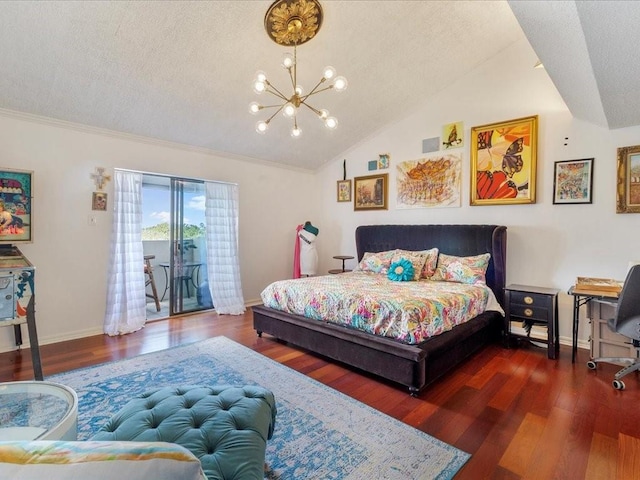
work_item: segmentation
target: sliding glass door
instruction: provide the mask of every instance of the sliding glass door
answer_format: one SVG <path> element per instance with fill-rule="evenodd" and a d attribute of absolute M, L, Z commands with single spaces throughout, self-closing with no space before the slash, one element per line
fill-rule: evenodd
<path fill-rule="evenodd" d="M 171 262 L 169 270 L 170 310 L 171 315 L 201 310 L 213 307 L 206 278 L 206 267 L 205 220 L 204 213 L 205 191 L 204 182 L 195 180 L 180 178 L 171 178 L 171 228 L 170 232 Z"/>
<path fill-rule="evenodd" d="M 205 186 L 204 181 L 144 173 L 143 178 L 143 245 L 145 260 L 149 264 L 144 268 L 147 275 L 147 319 L 152 320 L 183 313 L 213 308 L 207 280 L 207 251 L 205 241 Z"/>

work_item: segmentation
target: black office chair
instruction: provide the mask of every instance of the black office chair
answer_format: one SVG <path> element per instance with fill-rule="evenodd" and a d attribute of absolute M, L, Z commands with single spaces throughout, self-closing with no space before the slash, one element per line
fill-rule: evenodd
<path fill-rule="evenodd" d="M 621 378 L 634 371 L 640 371 L 640 265 L 635 265 L 629 271 L 619 298 L 615 317 L 607 321 L 608 325 L 611 330 L 631 339 L 632 343 L 636 350 L 636 358 L 612 357 L 595 358 L 587 362 L 588 368 L 595 370 L 599 362 L 620 363 L 626 363 L 630 364 L 616 373 L 613 382 L 613 387 L 618 390 L 623 390 L 625 385 Z"/>

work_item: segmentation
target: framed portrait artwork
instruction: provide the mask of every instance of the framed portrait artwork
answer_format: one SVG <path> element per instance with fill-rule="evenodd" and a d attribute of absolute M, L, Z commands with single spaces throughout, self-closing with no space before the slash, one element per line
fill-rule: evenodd
<path fill-rule="evenodd" d="M 351 202 L 351 180 L 338 180 L 337 183 L 337 202 Z"/>
<path fill-rule="evenodd" d="M 102 192 L 93 192 L 92 201 L 92 210 L 101 211 L 107 211 L 107 194 Z"/>
<path fill-rule="evenodd" d="M 29 243 L 33 241 L 33 218 L 32 213 L 33 172 L 24 170 L 0 169 L 0 244 Z"/>
<path fill-rule="evenodd" d="M 388 209 L 388 173 L 383 174 L 373 175 L 354 178 L 354 211 L 371 210 L 384 210 Z"/>
<path fill-rule="evenodd" d="M 616 213 L 640 213 L 640 145 L 617 148 L 617 185 L 616 192 L 617 196 L 616 207 Z"/>
<path fill-rule="evenodd" d="M 553 204 L 575 204 L 592 203 L 593 177 L 593 166 L 594 158 L 589 159 L 558 161 L 554 163 L 554 179 Z"/>
<path fill-rule="evenodd" d="M 471 128 L 471 182 L 470 205 L 498 205 L 535 203 L 536 187 L 537 139 L 538 116 L 531 116 L 502 122 L 474 127 Z"/>

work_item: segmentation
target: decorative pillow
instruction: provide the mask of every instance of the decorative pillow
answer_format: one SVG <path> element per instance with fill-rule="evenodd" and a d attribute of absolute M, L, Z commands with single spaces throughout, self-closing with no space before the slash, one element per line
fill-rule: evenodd
<path fill-rule="evenodd" d="M 413 251 L 399 250 L 400 255 L 406 253 L 413 254 L 417 253 L 422 254 L 426 256 L 426 260 L 422 269 L 420 276 L 420 278 L 430 278 L 434 273 L 436 269 L 438 259 L 438 255 L 439 251 L 438 248 L 432 248 L 432 249 L 420 251 Z"/>
<path fill-rule="evenodd" d="M 390 280 L 395 281 L 410 281 L 414 279 L 414 268 L 412 264 L 409 260 L 403 258 L 391 264 L 387 275 Z"/>
<path fill-rule="evenodd" d="M 392 257 L 396 254 L 397 250 L 389 250 L 391 251 L 377 252 L 366 252 L 354 271 L 367 271 L 369 272 L 387 274 L 389 267 L 392 262 Z"/>
<path fill-rule="evenodd" d="M 435 272 L 431 279 L 436 280 L 447 281 L 470 284 L 481 283 L 485 283 L 485 276 L 490 257 L 489 253 L 479 255 L 475 256 L 463 257 L 452 256 L 441 253 L 438 258 L 437 267 Z"/>
<path fill-rule="evenodd" d="M 413 267 L 413 280 L 417 281 L 420 279 L 423 268 L 427 259 L 427 256 L 424 252 L 414 251 L 397 250 L 392 259 L 391 263 L 397 262 L 403 259 L 410 261 Z"/>
<path fill-rule="evenodd" d="M 176 480 L 207 480 L 200 462 L 194 454 L 180 445 L 161 442 L 89 441 L 0 441 L 0 461 L 3 478 L 15 480 L 31 480 L 35 478 L 45 478 L 49 480 L 61 480 L 75 478 L 103 480 L 119 478 L 130 480 Z"/>

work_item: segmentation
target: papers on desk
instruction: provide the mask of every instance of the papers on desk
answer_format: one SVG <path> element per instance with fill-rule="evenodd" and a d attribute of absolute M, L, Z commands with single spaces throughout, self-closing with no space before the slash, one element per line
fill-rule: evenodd
<path fill-rule="evenodd" d="M 622 290 L 623 284 L 624 282 L 612 279 L 588 277 L 577 277 L 576 283 L 574 286 L 573 291 L 576 293 L 617 298 Z"/>

